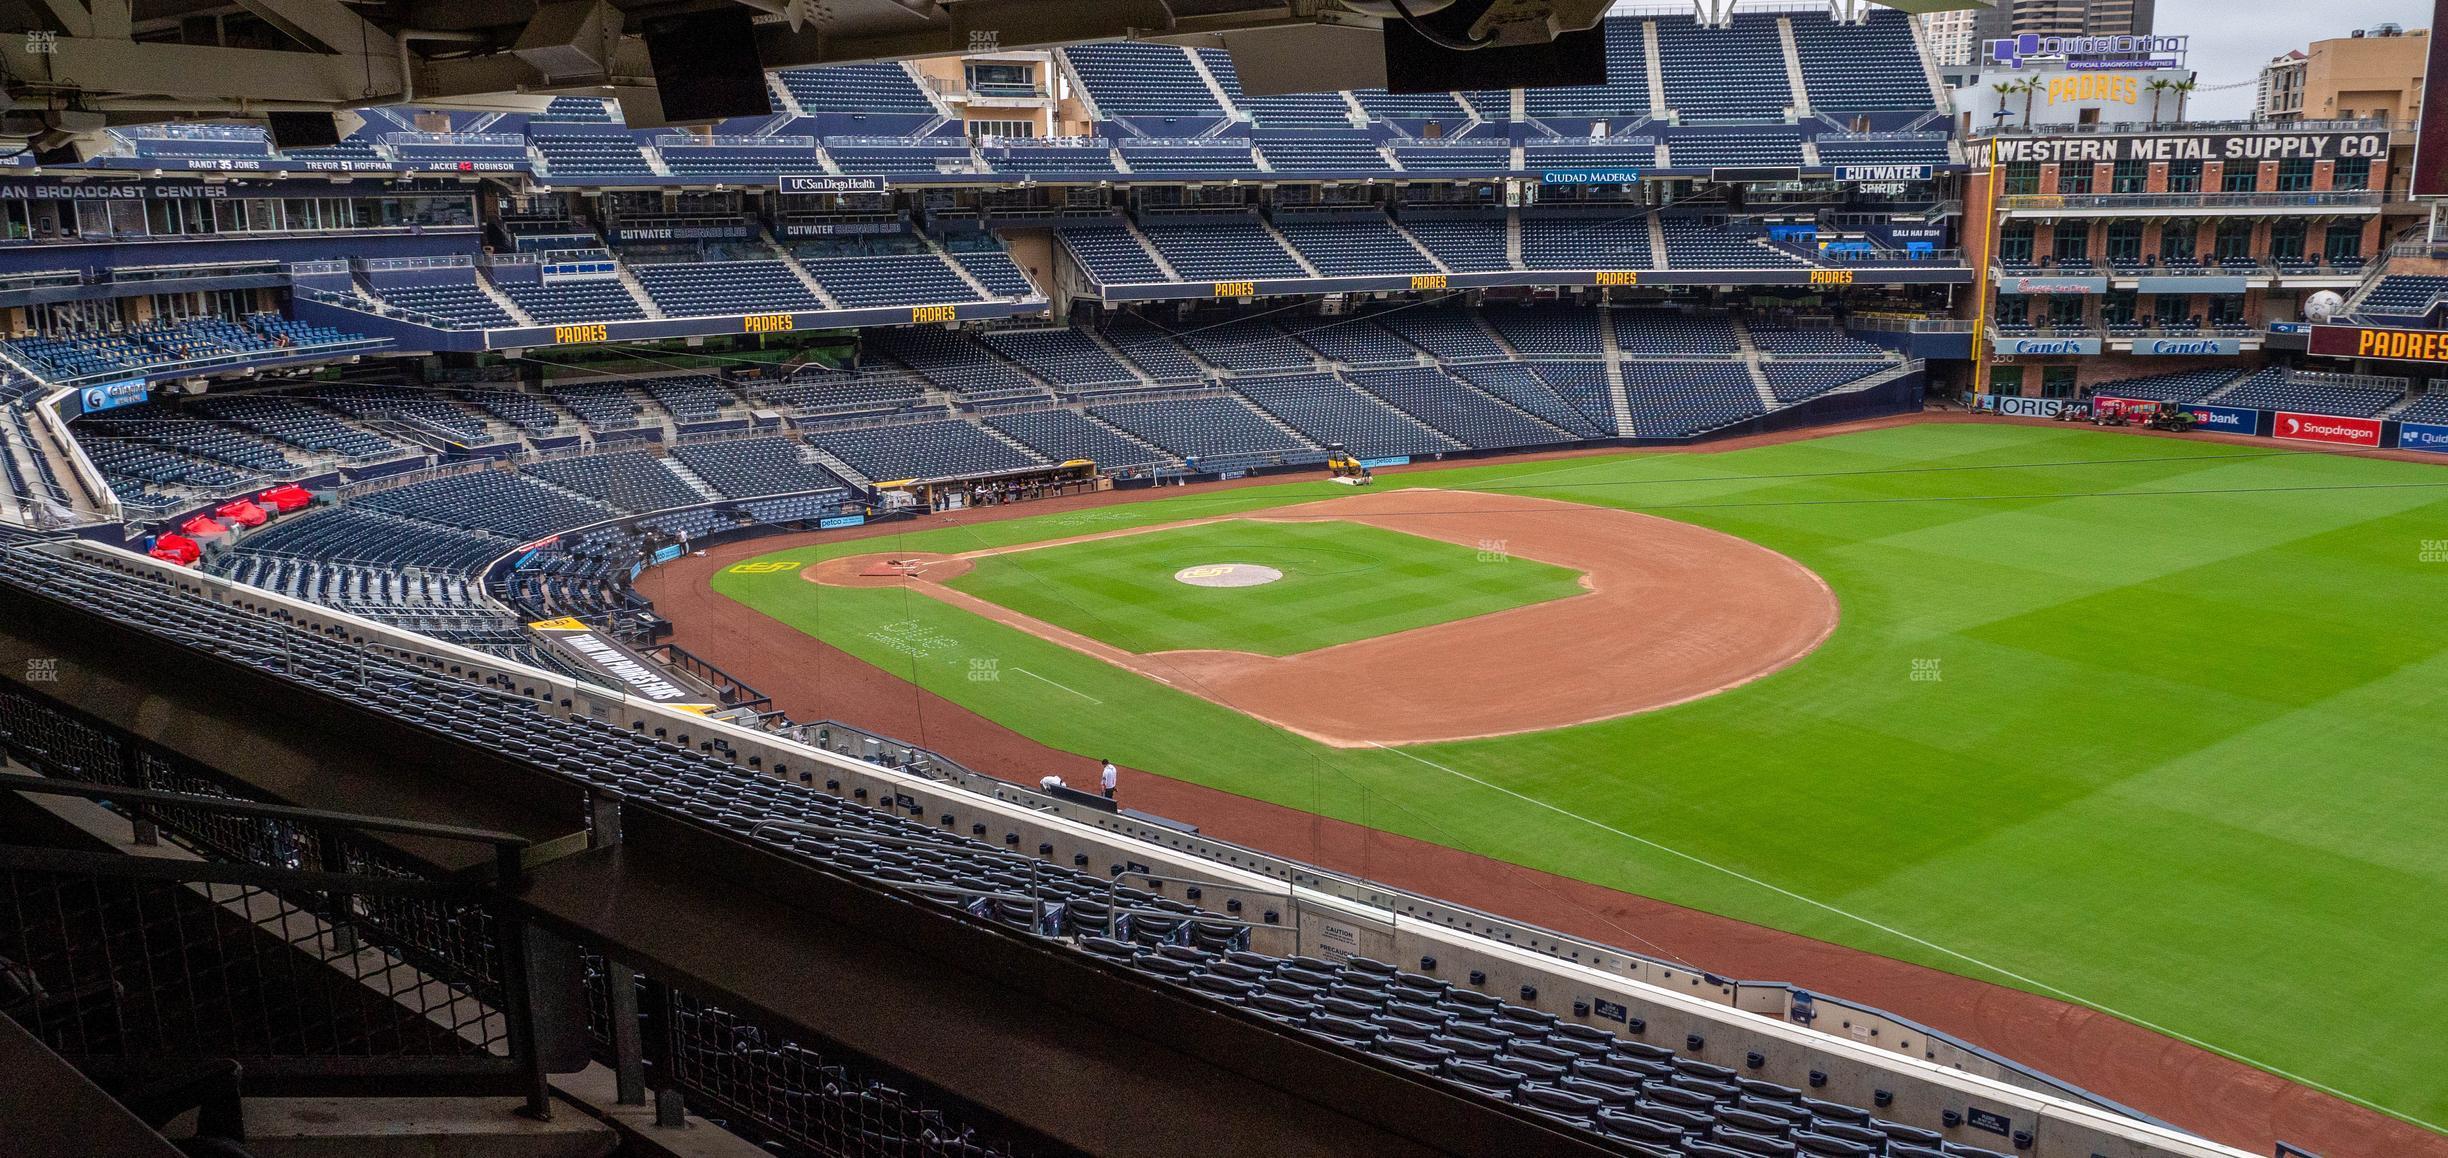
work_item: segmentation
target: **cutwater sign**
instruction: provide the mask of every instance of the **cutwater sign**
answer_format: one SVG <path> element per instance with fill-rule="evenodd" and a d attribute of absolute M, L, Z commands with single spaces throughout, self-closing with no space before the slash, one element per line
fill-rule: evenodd
<path fill-rule="evenodd" d="M 1891 164 L 1887 165 L 1838 165 L 1834 167 L 1834 180 L 1840 183 L 1886 183 L 1927 181 L 1932 179 L 1935 167 L 1925 164 Z"/>
<path fill-rule="evenodd" d="M 1608 167 L 1601 168 L 1546 170 L 1541 172 L 1541 184 L 1546 185 L 1582 185 L 1635 184 L 1641 180 L 1641 174 L 1637 169 Z"/>

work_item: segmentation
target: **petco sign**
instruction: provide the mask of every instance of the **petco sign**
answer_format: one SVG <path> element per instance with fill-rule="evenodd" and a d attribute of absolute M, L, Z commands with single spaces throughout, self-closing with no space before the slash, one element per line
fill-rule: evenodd
<path fill-rule="evenodd" d="M 2281 439 L 2378 448 L 2380 444 L 2382 424 L 2378 419 L 2344 417 L 2286 412 L 2278 412 L 2275 417 L 2272 435 Z"/>

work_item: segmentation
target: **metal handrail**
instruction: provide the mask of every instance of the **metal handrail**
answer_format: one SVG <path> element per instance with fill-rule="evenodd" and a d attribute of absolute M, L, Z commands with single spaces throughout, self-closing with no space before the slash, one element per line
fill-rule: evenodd
<path fill-rule="evenodd" d="M 499 831 L 254 802 L 236 798 L 110 786 L 13 773 L 0 773 L 0 789 L 98 800 L 208 808 L 244 816 L 295 821 L 309 824 L 495 845 L 496 849 L 524 849 L 533 843 L 528 838 Z"/>

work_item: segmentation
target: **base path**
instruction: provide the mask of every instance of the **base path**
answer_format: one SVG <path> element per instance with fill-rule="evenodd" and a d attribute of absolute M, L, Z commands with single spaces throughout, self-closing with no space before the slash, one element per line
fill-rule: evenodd
<path fill-rule="evenodd" d="M 1121 793 L 1125 804 L 1200 825 L 1206 835 L 1617 946 L 1681 958 L 1726 977 L 1790 980 L 1916 1020 L 2218 1141 L 2264 1155 L 2281 1139 L 2329 1158 L 2448 1158 L 2447 1138 L 2085 1007 L 1588 883 L 1142 771 L 1124 770 Z M 647 571 L 635 585 L 674 626 L 674 641 L 766 692 L 794 720 L 832 719 L 908 740 L 1009 780 L 1028 783 L 1050 773 L 1093 784 L 1094 758 L 1048 747 L 714 592 L 710 581 L 723 567 L 770 552 L 860 538 L 879 541 L 939 527 L 1102 507 L 1167 495 L 1157 492 L 1106 492 L 842 531 L 784 535 L 725 544 Z M 1933 420 L 1908 416 L 1644 453 L 1700 454 Z M 1555 451 L 1522 458 L 1578 458 L 1624 450 Z M 1260 478 L 1208 486 L 1213 491 L 1282 481 Z M 2016 421 L 1948 415 L 1938 421 Z"/>
<path fill-rule="evenodd" d="M 806 569 L 812 581 L 842 585 L 896 585 L 1045 638 L 1326 744 L 1342 747 L 1409 744 L 1535 732 L 1603 720 L 1689 701 L 1760 678 L 1797 661 L 1826 639 L 1838 622 L 1837 600 L 1819 576 L 1781 554 L 1721 532 L 1633 512 L 1513 495 L 1413 489 L 1375 492 L 1230 517 L 1246 521 L 1355 523 L 1486 550 L 1501 558 L 1528 559 L 1582 572 L 1583 594 L 1281 657 L 1218 649 L 1135 654 L 942 585 L 979 558 L 1090 540 L 1146 534 L 1220 520 L 1196 520 L 947 556 L 871 555 L 829 560 Z M 1520 672 L 1521 678 L 1495 682 L 1455 678 L 1471 669 Z"/>

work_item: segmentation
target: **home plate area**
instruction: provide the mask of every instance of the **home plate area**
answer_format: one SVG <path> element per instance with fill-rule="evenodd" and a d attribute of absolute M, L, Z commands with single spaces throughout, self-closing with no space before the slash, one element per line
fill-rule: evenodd
<path fill-rule="evenodd" d="M 1276 582 L 1284 577 L 1282 572 L 1274 568 L 1251 564 L 1226 563 L 1198 565 L 1181 569 L 1172 576 L 1176 581 L 1193 586 L 1212 588 L 1248 588 Z"/>

